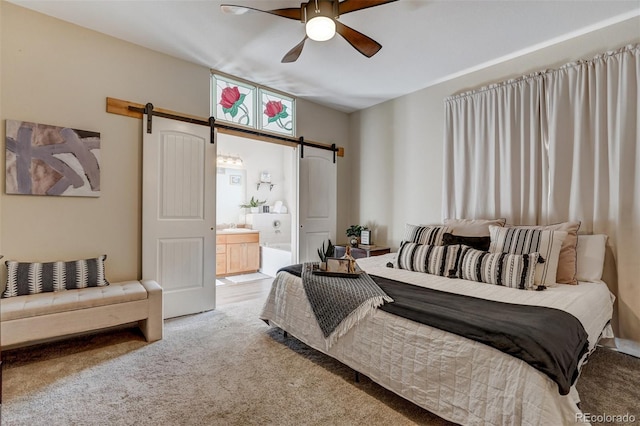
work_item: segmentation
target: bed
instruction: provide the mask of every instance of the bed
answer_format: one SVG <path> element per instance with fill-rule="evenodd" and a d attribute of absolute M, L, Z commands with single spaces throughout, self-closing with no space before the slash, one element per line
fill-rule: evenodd
<path fill-rule="evenodd" d="M 306 344 L 340 361 L 384 387 L 449 421 L 462 424 L 578 424 L 579 397 L 574 384 L 567 395 L 561 395 L 557 384 L 547 376 L 523 361 L 481 343 L 391 314 L 380 309 L 375 310 L 328 347 L 306 296 L 300 277 L 287 272 L 278 272 L 260 317 L 271 325 L 279 327 Z M 602 335 L 612 336 L 609 324 L 611 318 L 614 298 L 603 281 L 581 282 L 577 285 L 554 285 L 543 291 L 527 291 L 387 267 L 397 254 L 390 254 L 358 260 L 359 266 L 369 274 L 423 287 L 490 300 L 521 305 L 546 306 L 567 312 L 579 320 L 588 336 L 588 351 L 578 362 L 582 365 Z"/>

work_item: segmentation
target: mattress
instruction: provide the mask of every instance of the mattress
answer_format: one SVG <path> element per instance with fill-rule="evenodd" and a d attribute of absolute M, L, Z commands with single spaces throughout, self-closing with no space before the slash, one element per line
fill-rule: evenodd
<path fill-rule="evenodd" d="M 445 419 L 462 424 L 504 424 L 508 425 L 577 424 L 579 396 L 574 386 L 568 395 L 560 395 L 556 383 L 526 363 L 483 344 L 379 310 L 362 320 L 328 349 L 305 294 L 300 278 L 282 271 L 276 277 L 260 317 L 286 331 L 310 346 L 340 361 L 384 387 Z M 578 286 L 554 285 L 543 291 L 527 291 L 385 267 L 395 254 L 389 254 L 358 260 L 360 267 L 368 273 L 420 286 L 502 302 L 550 307 L 563 310 L 575 316 L 582 324 L 588 335 L 590 352 L 594 349 L 599 337 L 607 327 L 612 315 L 613 297 L 603 282 L 581 282 Z"/>

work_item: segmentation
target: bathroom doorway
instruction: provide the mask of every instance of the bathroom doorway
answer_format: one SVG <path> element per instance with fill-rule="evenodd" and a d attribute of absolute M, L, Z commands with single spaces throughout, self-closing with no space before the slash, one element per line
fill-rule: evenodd
<path fill-rule="evenodd" d="M 297 190 L 297 150 L 292 147 L 219 133 L 217 137 L 216 242 L 216 283 L 220 304 L 224 303 L 226 295 L 231 295 L 234 302 L 243 294 L 260 296 L 270 284 L 278 269 L 296 262 L 298 250 L 297 243 L 298 201 Z"/>

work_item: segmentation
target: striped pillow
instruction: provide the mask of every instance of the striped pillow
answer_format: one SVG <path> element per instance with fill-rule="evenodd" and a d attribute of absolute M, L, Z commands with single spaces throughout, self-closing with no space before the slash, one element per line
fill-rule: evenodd
<path fill-rule="evenodd" d="M 105 279 L 104 264 L 107 255 L 102 255 L 97 258 L 63 262 L 34 263 L 11 261 L 6 261 L 7 271 L 7 285 L 2 297 L 3 298 L 47 292 L 52 292 L 89 287 L 108 286 L 109 282 Z"/>
<path fill-rule="evenodd" d="M 519 289 L 537 289 L 534 280 L 536 268 L 539 258 L 539 253 L 534 253 L 519 255 L 504 253 L 493 253 L 477 250 L 470 248 L 466 248 L 463 252 L 459 265 L 458 273 L 458 277 L 463 279 Z"/>
<path fill-rule="evenodd" d="M 462 246 L 458 245 L 437 246 L 431 245 L 425 245 L 406 242 L 401 246 L 396 257 L 396 268 L 448 277 L 457 277 L 457 265 L 461 251 Z"/>
<path fill-rule="evenodd" d="M 539 263 L 536 267 L 535 280 L 535 285 L 552 285 L 556 283 L 556 276 L 560 251 L 563 242 L 567 235 L 567 232 L 535 228 L 505 227 L 490 226 L 490 232 L 491 242 L 489 251 L 517 254 L 539 253 L 543 263 Z"/>
<path fill-rule="evenodd" d="M 433 245 L 439 246 L 443 245 L 443 234 L 451 232 L 452 227 L 436 225 L 424 226 L 406 224 L 405 229 L 405 235 L 403 241 L 404 242 Z"/>
<path fill-rule="evenodd" d="M 574 285 L 578 284 L 576 277 L 577 267 L 577 248 L 578 238 L 577 234 L 581 224 L 580 220 L 573 222 L 565 222 L 556 224 L 540 226 L 520 226 L 523 228 L 537 228 L 545 230 L 551 230 L 566 231 L 567 235 L 562 244 L 559 255 L 556 279 L 557 283 L 570 284 Z"/>

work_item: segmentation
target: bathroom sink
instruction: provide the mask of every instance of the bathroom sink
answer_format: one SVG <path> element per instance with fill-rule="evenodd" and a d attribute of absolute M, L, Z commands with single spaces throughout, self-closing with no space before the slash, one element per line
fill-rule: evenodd
<path fill-rule="evenodd" d="M 226 229 L 221 229 L 217 230 L 217 233 L 225 233 L 229 234 L 234 233 L 253 233 L 258 232 L 257 230 L 246 228 L 224 228 Z"/>

